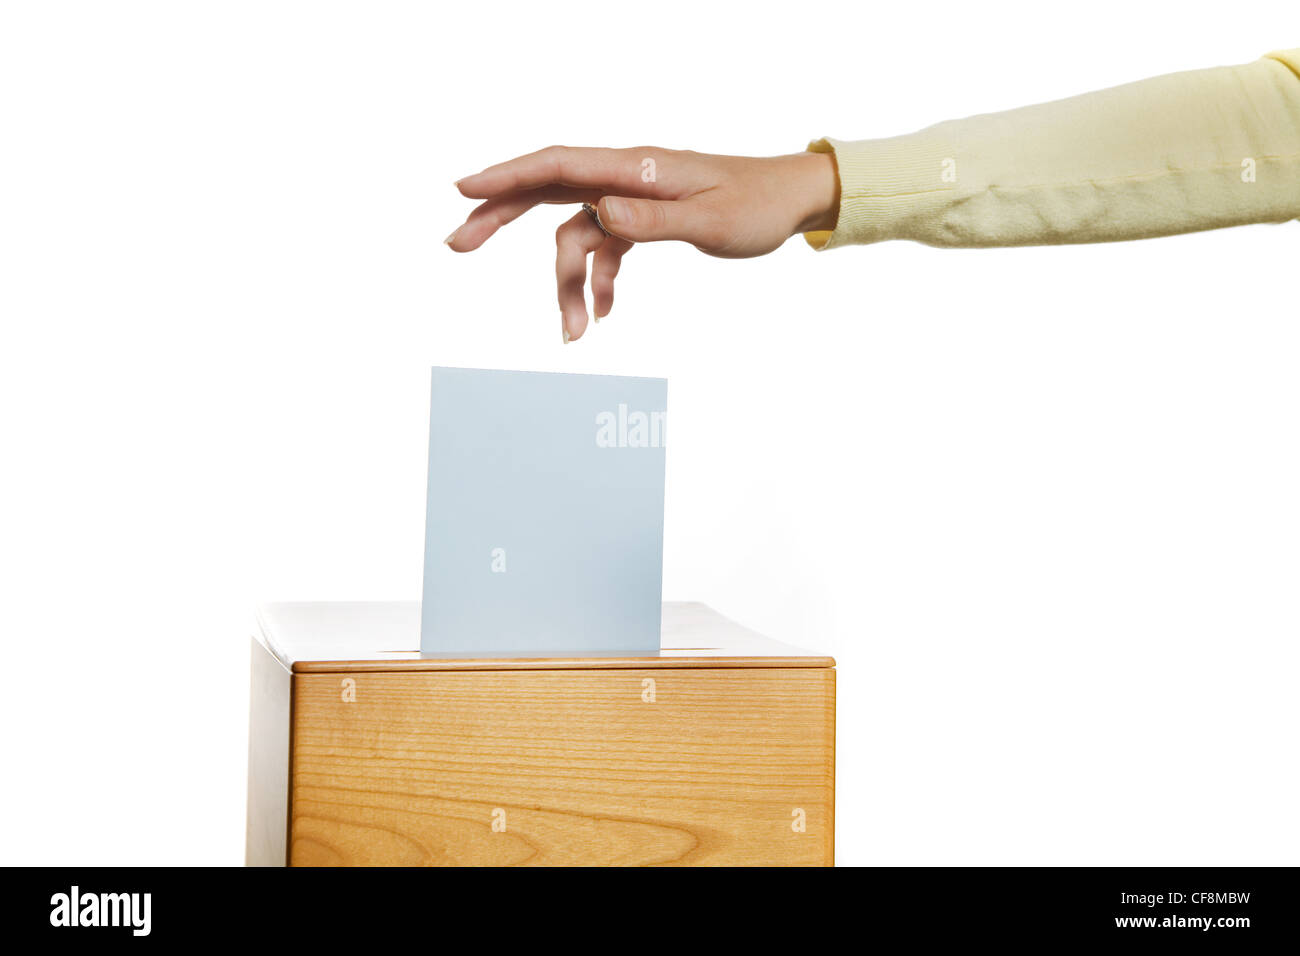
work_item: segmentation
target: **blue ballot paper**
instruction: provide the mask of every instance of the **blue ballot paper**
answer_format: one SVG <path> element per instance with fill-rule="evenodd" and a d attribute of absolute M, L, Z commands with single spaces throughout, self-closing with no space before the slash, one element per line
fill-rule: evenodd
<path fill-rule="evenodd" d="M 659 649 L 666 430 L 666 379 L 466 369 L 433 368 L 421 644 L 422 653 L 525 654 L 532 652 L 653 651 Z"/>

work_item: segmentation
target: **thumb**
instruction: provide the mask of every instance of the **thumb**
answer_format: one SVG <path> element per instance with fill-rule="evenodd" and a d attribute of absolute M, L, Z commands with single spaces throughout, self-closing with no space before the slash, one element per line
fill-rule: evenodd
<path fill-rule="evenodd" d="M 633 242 L 680 240 L 697 244 L 702 243 L 712 217 L 700 204 L 690 200 L 672 201 L 606 196 L 600 200 L 597 207 L 602 225 L 611 233 Z"/>

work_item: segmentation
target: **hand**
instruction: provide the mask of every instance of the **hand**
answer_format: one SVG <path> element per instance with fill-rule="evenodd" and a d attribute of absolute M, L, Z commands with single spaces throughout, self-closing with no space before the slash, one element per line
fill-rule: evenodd
<path fill-rule="evenodd" d="M 710 256 L 744 258 L 768 254 L 798 232 L 834 229 L 839 201 L 839 186 L 833 158 L 829 154 L 808 153 L 766 158 L 733 157 L 647 147 L 628 149 L 552 147 L 487 168 L 455 183 L 464 197 L 484 200 L 445 241 L 457 253 L 475 250 L 500 228 L 539 204 L 595 203 L 608 237 L 587 212 L 580 210 L 557 230 L 556 276 L 564 342 L 582 337 L 588 320 L 584 293 L 587 253 L 593 253 L 591 285 L 596 321 L 610 312 L 613 303 L 614 281 L 624 255 L 637 242 L 676 240 L 687 241 Z"/>

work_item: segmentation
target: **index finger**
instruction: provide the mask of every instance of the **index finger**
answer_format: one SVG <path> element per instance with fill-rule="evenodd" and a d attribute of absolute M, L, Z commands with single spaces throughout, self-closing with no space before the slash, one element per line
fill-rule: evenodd
<path fill-rule="evenodd" d="M 548 185 L 562 185 L 598 189 L 628 195 L 640 195 L 647 190 L 641 176 L 641 157 L 647 150 L 553 146 L 487 168 L 481 172 L 461 179 L 455 185 L 466 198 L 486 199 L 514 190 L 526 190 Z"/>

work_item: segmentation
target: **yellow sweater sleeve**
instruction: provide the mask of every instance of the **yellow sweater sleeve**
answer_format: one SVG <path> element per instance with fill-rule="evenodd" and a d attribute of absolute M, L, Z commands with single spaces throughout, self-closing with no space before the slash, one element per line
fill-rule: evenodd
<path fill-rule="evenodd" d="M 945 122 L 906 136 L 853 142 L 825 138 L 810 144 L 810 150 L 834 153 L 842 187 L 836 229 L 804 234 L 815 249 L 907 238 L 936 246 L 969 247 L 1091 242 L 1143 238 L 1257 222 L 1279 222 L 1300 217 L 1300 49 L 1274 53 L 1254 63 L 1173 74 L 1041 105 Z"/>

